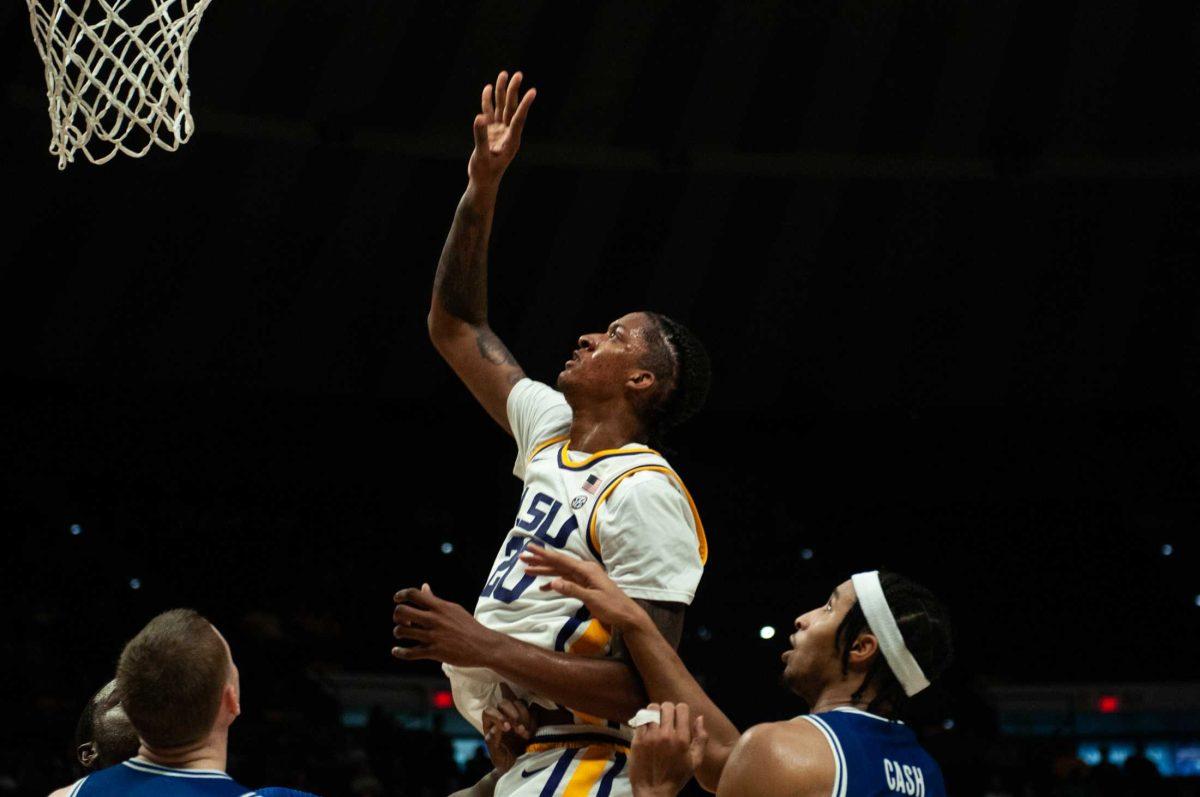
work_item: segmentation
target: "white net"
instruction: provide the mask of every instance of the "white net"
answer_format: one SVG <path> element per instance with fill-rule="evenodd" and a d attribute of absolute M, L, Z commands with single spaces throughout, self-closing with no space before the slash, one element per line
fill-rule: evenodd
<path fill-rule="evenodd" d="M 172 152 L 189 139 L 193 131 L 188 84 L 188 48 L 210 0 L 141 0 L 134 6 L 134 0 L 27 0 L 35 42 L 44 61 L 52 135 L 49 152 L 58 157 L 61 170 L 82 150 L 91 162 L 102 165 L 120 152 L 139 158 L 155 145 Z"/>

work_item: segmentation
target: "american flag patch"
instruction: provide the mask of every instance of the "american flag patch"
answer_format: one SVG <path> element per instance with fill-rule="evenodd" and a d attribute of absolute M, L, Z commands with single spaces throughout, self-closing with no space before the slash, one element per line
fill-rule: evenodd
<path fill-rule="evenodd" d="M 598 491 L 600 479 L 594 475 L 589 475 L 582 488 L 586 492 L 590 494 L 594 494 Z"/>

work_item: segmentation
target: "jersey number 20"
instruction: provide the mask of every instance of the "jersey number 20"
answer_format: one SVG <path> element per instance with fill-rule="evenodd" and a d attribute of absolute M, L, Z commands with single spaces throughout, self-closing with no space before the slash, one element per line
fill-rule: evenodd
<path fill-rule="evenodd" d="M 563 504 L 542 493 L 536 493 L 523 517 L 517 520 L 516 527 L 526 531 L 534 532 L 533 538 L 556 548 L 563 548 L 570 536 L 578 527 L 578 521 L 574 514 L 551 535 L 550 530 L 559 511 Z M 506 558 L 500 562 L 495 571 L 488 580 L 480 597 L 491 597 L 502 602 L 510 603 L 522 595 L 536 577 L 526 573 L 511 587 L 504 586 L 504 582 L 519 562 L 520 554 L 530 542 L 530 538 L 514 537 L 506 543 L 505 552 Z"/>

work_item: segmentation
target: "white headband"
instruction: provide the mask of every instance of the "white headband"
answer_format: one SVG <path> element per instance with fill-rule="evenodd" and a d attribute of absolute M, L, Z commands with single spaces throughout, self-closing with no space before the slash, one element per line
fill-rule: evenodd
<path fill-rule="evenodd" d="M 880 648 L 890 668 L 907 695 L 911 696 L 928 687 L 930 683 L 906 645 L 884 594 L 877 570 L 852 575 L 851 580 L 870 630 L 878 639 Z"/>

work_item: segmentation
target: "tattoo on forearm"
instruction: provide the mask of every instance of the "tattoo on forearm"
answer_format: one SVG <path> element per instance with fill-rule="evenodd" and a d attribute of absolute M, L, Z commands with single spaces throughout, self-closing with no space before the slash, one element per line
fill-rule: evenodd
<path fill-rule="evenodd" d="M 450 232 L 442 251 L 434 281 L 434 298 L 451 314 L 471 324 L 485 324 L 487 319 L 487 243 L 490 221 L 487 214 L 469 206 L 465 199 L 459 203 Z"/>
<path fill-rule="evenodd" d="M 483 326 L 475 329 L 476 341 L 481 357 L 491 363 L 500 366 L 504 365 L 518 367 L 518 363 L 508 349 L 489 327 Z M 520 379 L 521 375 L 517 373 L 512 380 L 513 384 Z"/>

